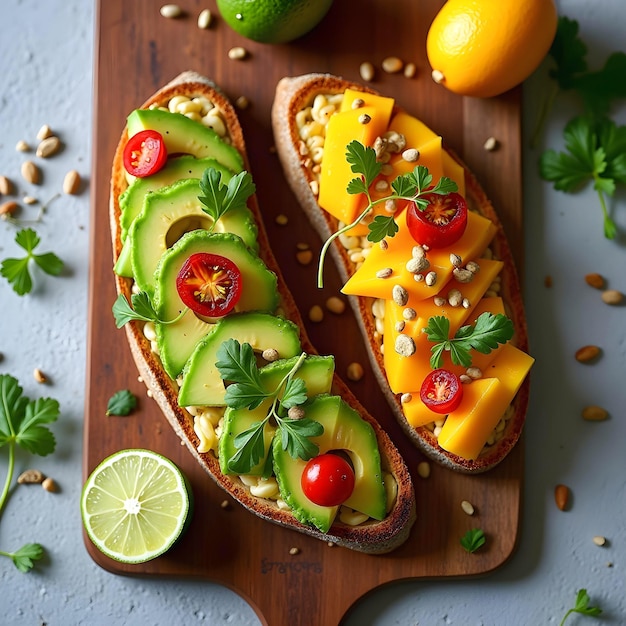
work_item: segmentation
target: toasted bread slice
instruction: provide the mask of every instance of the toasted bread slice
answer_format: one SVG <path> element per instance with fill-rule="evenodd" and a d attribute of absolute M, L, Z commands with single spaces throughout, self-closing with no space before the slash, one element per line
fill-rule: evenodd
<path fill-rule="evenodd" d="M 221 472 L 218 459 L 212 451 L 202 453 L 198 449 L 200 441 L 194 429 L 193 416 L 178 404 L 178 384 L 165 373 L 158 356 L 151 349 L 151 345 L 143 333 L 143 324 L 129 321 L 125 327 L 130 348 L 141 377 L 173 428 L 200 464 L 219 485 L 247 509 L 260 517 L 283 526 L 344 547 L 372 554 L 388 552 L 400 546 L 408 537 L 416 516 L 415 496 L 410 475 L 402 457 L 388 436 L 359 403 L 339 377 L 334 377 L 333 392 L 340 396 L 372 425 L 377 438 L 383 469 L 391 474 L 397 486 L 397 493 L 393 506 L 384 521 L 371 520 L 353 527 L 336 520 L 327 534 L 297 521 L 289 510 L 279 508 L 276 501 L 253 496 L 239 477 L 225 475 Z M 243 157 L 245 168 L 250 171 L 243 134 L 234 108 L 222 92 L 209 80 L 192 71 L 181 74 L 142 104 L 143 108 L 168 103 L 174 96 L 205 97 L 218 108 L 226 127 L 227 138 Z M 258 228 L 259 255 L 268 267 L 277 274 L 281 314 L 296 323 L 300 327 L 302 349 L 311 355 L 316 352 L 306 335 L 299 312 L 282 276 L 270 247 L 255 196 L 247 202 L 256 219 Z M 128 187 L 122 157 L 128 137 L 126 129 L 122 134 L 113 162 L 110 204 L 110 217 L 114 260 L 122 250 L 119 196 Z M 130 299 L 133 280 L 116 276 L 117 291 Z"/>
<path fill-rule="evenodd" d="M 318 205 L 319 178 L 299 132 L 297 121 L 298 113 L 313 105 L 316 95 L 342 94 L 347 88 L 372 93 L 377 93 L 366 87 L 329 74 L 309 74 L 300 76 L 283 78 L 277 86 L 272 112 L 272 121 L 276 148 L 287 180 L 301 207 L 324 241 L 339 229 L 338 220 Z M 519 439 L 525 419 L 528 401 L 528 377 L 522 385 L 509 411 L 510 416 L 506 421 L 506 427 L 494 444 L 485 446 L 476 460 L 469 460 L 447 452 L 440 447 L 432 428 L 422 426 L 415 428 L 407 420 L 403 411 L 400 394 L 394 394 L 388 384 L 372 309 L 372 298 L 349 296 L 350 301 L 366 343 L 374 373 L 398 421 L 414 445 L 435 461 L 456 471 L 467 473 L 480 473 L 494 467 L 509 453 Z M 514 322 L 515 334 L 511 342 L 526 352 L 527 347 L 527 332 L 524 312 L 516 269 L 510 248 L 497 214 L 473 175 L 457 156 L 447 151 L 464 169 L 465 188 L 469 209 L 477 212 L 490 220 L 496 226 L 496 234 L 490 245 L 493 256 L 505 263 L 501 272 L 501 296 L 504 300 L 506 313 Z M 346 248 L 337 239 L 329 248 L 344 283 L 353 275 L 357 267 Z"/>

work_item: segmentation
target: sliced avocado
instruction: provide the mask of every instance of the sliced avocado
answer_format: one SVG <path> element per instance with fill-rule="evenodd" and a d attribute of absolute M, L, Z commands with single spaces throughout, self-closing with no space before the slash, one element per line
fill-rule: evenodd
<path fill-rule="evenodd" d="M 313 399 L 309 405 L 305 405 L 305 416 L 321 423 L 324 428 L 323 434 L 311 440 L 319 446 L 319 453 L 323 454 L 332 451 L 342 451 L 348 455 L 354 469 L 355 477 L 355 484 L 352 496 L 342 504 L 378 520 L 382 520 L 386 514 L 386 496 L 380 460 L 380 455 L 374 430 L 361 416 L 338 396 L 320 396 Z M 282 446 L 280 438 L 275 437 L 273 443 L 273 455 L 274 471 L 279 485 L 281 496 L 291 508 L 294 515 L 302 523 L 314 525 L 323 532 L 327 532 L 333 522 L 339 507 L 324 507 L 311 502 L 304 494 L 301 484 L 302 475 L 307 462 L 300 459 L 293 459 Z"/>
<path fill-rule="evenodd" d="M 154 273 L 163 253 L 186 233 L 199 229 L 209 230 L 215 221 L 204 209 L 198 197 L 201 193 L 199 179 L 185 179 L 147 195 L 141 212 L 131 227 L 127 241 L 131 250 L 132 274 L 139 288 L 150 293 L 154 290 Z M 216 222 L 214 232 L 229 232 L 239 236 L 247 246 L 255 252 L 258 248 L 257 237 L 258 232 L 255 220 L 250 210 L 246 206 L 229 210 Z"/>
<path fill-rule="evenodd" d="M 136 178 L 132 184 L 120 195 L 119 202 L 121 213 L 120 217 L 121 235 L 122 241 L 125 241 L 129 230 L 134 220 L 140 213 L 146 196 L 149 192 L 156 191 L 173 183 L 178 180 L 192 178 L 200 179 L 204 171 L 209 168 L 214 168 L 222 174 L 222 183 L 227 184 L 234 174 L 231 170 L 224 166 L 216 158 L 196 158 L 190 155 L 185 155 L 180 157 L 170 158 L 162 169 L 153 175 L 142 178 Z"/>
<path fill-rule="evenodd" d="M 162 320 L 174 320 L 185 308 L 176 288 L 176 278 L 186 260 L 194 253 L 205 252 L 220 255 L 228 258 L 236 264 L 242 274 L 242 292 L 235 311 L 260 311 L 273 312 L 278 304 L 277 279 L 275 274 L 268 269 L 260 258 L 250 251 L 238 236 L 230 233 L 210 233 L 204 230 L 197 230 L 183 235 L 179 241 L 163 254 L 155 273 L 154 305 L 158 318 Z M 171 378 L 178 376 L 200 340 L 216 326 L 199 318 L 193 311 L 189 310 L 177 322 L 168 324 L 156 323 L 157 342 L 164 369 Z"/>
<path fill-rule="evenodd" d="M 221 469 L 224 474 L 231 474 L 235 473 L 229 468 L 229 461 L 238 451 L 234 444 L 234 440 L 237 435 L 251 427 L 255 423 L 261 422 L 267 416 L 272 400 L 267 400 L 255 409 L 237 409 L 227 408 L 224 417 L 221 436 L 219 442 L 219 457 Z M 328 356 L 308 355 L 302 363 L 295 376 L 305 381 L 307 393 L 307 397 L 311 398 L 323 393 L 329 393 L 332 385 L 334 369 L 334 357 Z M 269 392 L 274 391 L 281 382 L 289 373 L 299 358 L 297 356 L 290 359 L 281 359 L 260 369 L 261 380 L 265 390 Z M 262 475 L 264 470 L 272 439 L 276 431 L 276 426 L 269 420 L 264 427 L 264 454 L 260 461 L 248 474 L 254 475 Z"/>
<path fill-rule="evenodd" d="M 224 406 L 225 385 L 215 364 L 217 360 L 217 352 L 222 343 L 231 337 L 242 343 L 249 343 L 256 352 L 271 348 L 277 349 L 280 358 L 289 358 L 300 354 L 301 350 L 298 327 L 292 322 L 270 314 L 253 312 L 251 313 L 231 314 L 221 319 L 214 327 L 213 331 L 198 344 L 185 367 L 178 400 L 181 406 Z"/>
<path fill-rule="evenodd" d="M 189 154 L 198 158 L 213 157 L 234 173 L 238 173 L 243 170 L 243 159 L 239 152 L 231 145 L 227 143 L 212 129 L 179 113 L 173 113 L 156 108 L 154 109 L 137 109 L 130 114 L 127 119 L 128 136 L 131 137 L 141 131 L 149 129 L 159 132 L 164 139 L 168 155 L 181 154 Z"/>

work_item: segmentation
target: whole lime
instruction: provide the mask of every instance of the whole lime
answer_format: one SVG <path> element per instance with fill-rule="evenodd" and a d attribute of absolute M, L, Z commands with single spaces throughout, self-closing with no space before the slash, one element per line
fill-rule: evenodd
<path fill-rule="evenodd" d="M 249 39 L 264 43 L 282 43 L 294 40 L 312 30 L 322 19 L 331 7 L 333 0 L 217 0 L 217 6 L 223 18 L 233 30 Z"/>

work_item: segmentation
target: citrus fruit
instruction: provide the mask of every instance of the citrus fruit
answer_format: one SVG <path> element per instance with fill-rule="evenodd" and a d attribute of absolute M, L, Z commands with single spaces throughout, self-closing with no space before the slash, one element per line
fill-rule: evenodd
<path fill-rule="evenodd" d="M 223 18 L 233 30 L 249 39 L 264 43 L 284 43 L 295 39 L 310 31 L 319 23 L 329 10 L 333 0 L 217 0 L 217 6 Z"/>
<path fill-rule="evenodd" d="M 489 97 L 501 94 L 519 84 L 536 69 L 548 52 L 555 35 L 558 18 L 554 0 L 448 0 L 432 22 L 427 37 L 427 53 L 429 62 L 433 70 L 433 78 L 450 90 L 459 94 L 478 97 Z"/>
<path fill-rule="evenodd" d="M 184 530 L 190 507 L 190 490 L 182 473 L 173 462 L 152 451 L 140 449 L 130 449 L 117 452 L 100 463 L 87 479 L 81 495 L 81 511 L 84 527 L 90 539 L 99 550 L 112 559 L 126 563 L 142 563 L 161 555 L 173 545 Z"/>

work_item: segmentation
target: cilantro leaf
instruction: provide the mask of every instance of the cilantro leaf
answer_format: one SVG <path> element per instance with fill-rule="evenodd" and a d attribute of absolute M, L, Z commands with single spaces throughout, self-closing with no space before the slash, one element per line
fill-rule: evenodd
<path fill-rule="evenodd" d="M 129 390 L 120 390 L 113 394 L 108 400 L 106 414 L 108 416 L 127 416 L 137 407 L 137 397 Z"/>
<path fill-rule="evenodd" d="M 602 609 L 594 606 L 589 606 L 590 598 L 585 588 L 578 590 L 574 607 L 570 608 L 566 613 L 560 623 L 560 626 L 564 626 L 563 625 L 569 616 L 575 613 L 581 614 L 587 616 L 596 617 L 602 614 Z"/>
<path fill-rule="evenodd" d="M 213 223 L 210 230 L 212 231 L 219 219 L 230 210 L 244 208 L 247 204 L 248 198 L 255 193 L 256 187 L 249 172 L 243 171 L 233 176 L 226 185 L 222 185 L 222 173 L 214 168 L 207 168 L 203 173 L 200 183 L 200 188 L 203 195 L 198 198 L 204 206 L 203 210 L 212 217 Z"/>
<path fill-rule="evenodd" d="M 363 182 L 367 191 L 374 179 L 379 175 L 383 165 L 377 161 L 374 149 L 370 147 L 366 147 L 355 139 L 348 144 L 346 151 L 346 160 L 351 166 L 351 172 L 363 175 Z M 355 193 L 352 190 L 348 193 Z"/>
<path fill-rule="evenodd" d="M 622 52 L 616 52 L 609 56 L 603 68 L 595 72 L 589 72 L 573 77 L 571 86 L 579 92 L 583 100 L 586 110 L 595 117 L 600 117 L 608 114 L 613 100 L 626 97 L 626 55 Z"/>
<path fill-rule="evenodd" d="M 17 294 L 21 296 L 31 292 L 33 284 L 30 269 L 30 262 L 33 261 L 41 270 L 50 275 L 57 276 L 62 272 L 63 262 L 52 252 L 40 254 L 34 252 L 40 242 L 40 238 L 33 229 L 28 228 L 18 231 L 15 238 L 16 243 L 26 251 L 26 256 L 22 258 L 8 258 L 3 260 L 0 266 L 0 275 L 7 279 Z"/>
<path fill-rule="evenodd" d="M 288 378 L 286 382 L 285 388 L 281 400 L 281 405 L 287 409 L 303 404 L 307 399 L 307 393 L 306 384 L 304 380 L 300 378 Z"/>
<path fill-rule="evenodd" d="M 472 553 L 476 551 L 486 543 L 486 538 L 484 532 L 480 529 L 469 529 L 465 534 L 460 540 L 460 542 L 463 547 L 467 552 Z"/>
<path fill-rule="evenodd" d="M 398 232 L 399 228 L 395 220 L 392 216 L 377 215 L 368 226 L 369 232 L 367 236 L 368 241 L 379 242 L 388 236 L 393 237 Z"/>
<path fill-rule="evenodd" d="M 587 70 L 587 63 L 585 58 L 587 51 L 587 47 L 578 35 L 579 25 L 577 21 L 561 15 L 558 20 L 556 34 L 548 54 L 556 61 L 556 67 L 549 70 L 549 76 L 555 80 L 561 89 L 566 90 L 573 88 L 576 76 Z"/>
<path fill-rule="evenodd" d="M 112 307 L 112 311 L 115 321 L 116 327 L 121 328 L 127 323 L 134 320 L 164 324 L 172 324 L 176 322 L 187 312 L 188 308 L 185 307 L 177 317 L 171 320 L 160 320 L 147 292 L 142 291 L 131 295 L 132 306 L 123 294 L 119 294 Z"/>
<path fill-rule="evenodd" d="M 14 553 L 8 553 L 0 550 L 0 555 L 10 557 L 17 569 L 24 573 L 26 573 L 34 567 L 34 561 L 40 560 L 44 556 L 45 552 L 42 546 L 36 543 L 27 543 Z"/>
<path fill-rule="evenodd" d="M 444 176 L 440 178 L 440 179 L 432 189 L 428 190 L 429 193 L 434 193 L 440 195 L 446 195 L 458 191 L 458 186 L 456 182 L 449 178 Z"/>
<path fill-rule="evenodd" d="M 238 450 L 228 462 L 228 466 L 230 470 L 239 474 L 247 474 L 260 461 L 264 454 L 264 429 L 267 419 L 255 423 L 250 427 L 236 436 L 234 440 L 234 445 Z"/>
<path fill-rule="evenodd" d="M 280 425 L 281 443 L 284 449 L 289 453 L 292 458 L 300 458 L 303 460 L 308 460 L 319 454 L 319 446 L 311 441 L 309 437 L 320 436 L 323 432 L 323 426 L 318 422 L 305 417 L 302 419 L 280 419 Z"/>

